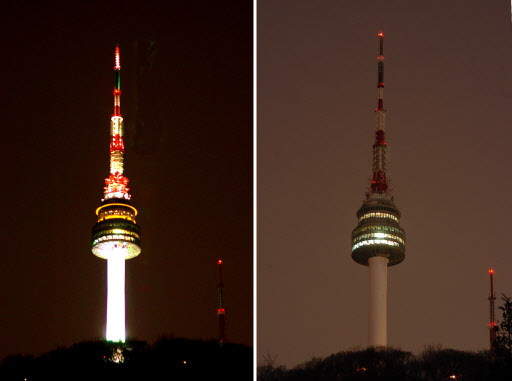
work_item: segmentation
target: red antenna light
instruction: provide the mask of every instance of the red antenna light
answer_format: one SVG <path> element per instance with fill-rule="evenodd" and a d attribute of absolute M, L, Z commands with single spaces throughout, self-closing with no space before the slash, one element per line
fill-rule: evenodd
<path fill-rule="evenodd" d="M 383 37 L 383 32 L 379 32 L 378 35 L 379 37 Z"/>

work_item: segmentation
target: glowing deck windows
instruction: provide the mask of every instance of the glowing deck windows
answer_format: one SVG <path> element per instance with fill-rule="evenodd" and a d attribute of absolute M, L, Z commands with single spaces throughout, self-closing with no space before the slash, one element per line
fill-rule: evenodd
<path fill-rule="evenodd" d="M 106 219 L 115 218 L 120 218 L 129 220 L 135 222 L 135 218 L 137 214 L 137 210 L 130 205 L 121 203 L 108 203 L 97 208 L 96 213 L 98 217 L 98 222 L 102 221 Z"/>
<path fill-rule="evenodd" d="M 359 221 L 361 221 L 368 218 L 387 218 L 395 220 L 397 222 L 399 222 L 398 218 L 395 216 L 391 214 L 387 213 L 371 212 L 373 213 L 367 213 L 363 215 L 359 218 Z"/>
<path fill-rule="evenodd" d="M 374 239 L 378 239 L 385 238 L 395 240 L 399 242 L 400 243 L 405 244 L 405 241 L 401 238 L 395 235 L 383 233 L 371 233 L 369 234 L 365 234 L 359 235 L 353 239 L 353 243 L 355 243 L 362 240 L 363 239 L 370 239 L 370 240 Z"/>
<path fill-rule="evenodd" d="M 362 246 L 369 245 L 378 245 L 399 246 L 399 243 L 395 242 L 396 241 L 384 240 L 364 240 L 353 245 L 352 250 L 354 250 Z"/>

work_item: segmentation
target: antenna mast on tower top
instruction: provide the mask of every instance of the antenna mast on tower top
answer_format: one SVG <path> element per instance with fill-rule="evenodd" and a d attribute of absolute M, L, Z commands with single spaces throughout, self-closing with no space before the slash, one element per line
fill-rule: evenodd
<path fill-rule="evenodd" d="M 371 185 L 371 189 L 372 193 L 386 193 L 388 190 L 386 175 L 386 152 L 387 146 L 385 140 L 385 116 L 386 112 L 383 107 L 384 74 L 383 36 L 383 32 L 379 32 L 379 56 L 377 57 L 378 61 L 378 77 L 377 90 L 378 100 L 377 109 L 375 110 L 376 122 L 376 129 L 375 142 L 373 146 L 373 177 Z"/>

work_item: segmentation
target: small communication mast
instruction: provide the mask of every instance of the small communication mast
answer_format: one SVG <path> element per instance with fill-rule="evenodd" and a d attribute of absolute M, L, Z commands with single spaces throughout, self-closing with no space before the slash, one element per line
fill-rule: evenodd
<path fill-rule="evenodd" d="M 222 345 L 225 343 L 225 311 L 223 303 L 222 290 L 223 292 L 222 273 L 222 261 L 220 258 L 217 263 L 218 263 L 218 272 L 219 276 L 218 291 L 218 307 L 217 312 L 219 320 L 219 344 Z"/>
<path fill-rule="evenodd" d="M 493 280 L 494 270 L 490 268 L 489 272 L 490 276 L 490 288 L 491 292 L 489 297 L 490 305 L 490 321 L 489 325 L 490 335 L 490 346 L 491 356 L 494 357 L 495 353 L 496 328 L 494 308 L 494 302 L 496 299 L 494 294 L 493 285 Z"/>

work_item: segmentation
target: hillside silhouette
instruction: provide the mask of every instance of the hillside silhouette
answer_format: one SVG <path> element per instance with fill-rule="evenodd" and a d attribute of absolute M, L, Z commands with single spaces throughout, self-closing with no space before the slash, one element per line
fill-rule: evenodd
<path fill-rule="evenodd" d="M 123 345 L 108 343 L 104 341 L 88 341 L 75 344 L 68 348 L 58 348 L 38 357 L 23 355 L 11 355 L 4 358 L 0 365 L 0 381 L 18 380 L 22 381 L 53 380 L 154 380 L 253 380 L 253 349 L 244 345 L 226 343 L 222 347 L 215 341 L 206 341 L 167 337 L 160 339 L 151 345 L 143 341 L 132 340 Z"/>
<path fill-rule="evenodd" d="M 396 349 L 379 349 L 371 348 L 359 351 L 348 351 L 340 352 L 324 358 L 316 358 L 290 369 L 275 365 L 276 357 L 266 356 L 264 364 L 258 367 L 258 381 L 353 381 L 357 380 L 402 381 L 462 381 L 512 380 L 512 358 L 508 356 L 498 357 L 492 360 L 489 351 L 475 352 L 468 352 L 436 347 L 427 347 L 418 355 Z"/>

